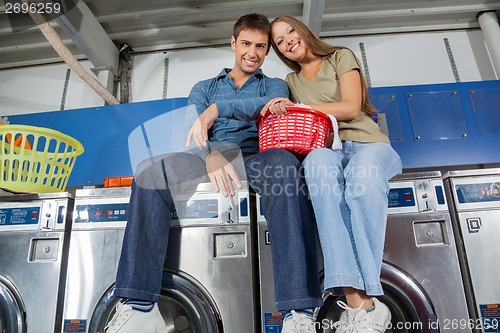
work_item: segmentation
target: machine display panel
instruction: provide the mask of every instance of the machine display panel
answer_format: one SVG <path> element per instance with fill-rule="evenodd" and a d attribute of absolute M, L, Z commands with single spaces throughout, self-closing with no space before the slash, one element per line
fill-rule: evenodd
<path fill-rule="evenodd" d="M 176 203 L 176 209 L 173 209 L 171 215 L 172 219 L 205 219 L 218 218 L 218 209 L 219 205 L 217 199 L 208 199 L 204 200 L 190 200 Z"/>
<path fill-rule="evenodd" d="M 390 189 L 388 196 L 388 208 L 405 207 L 415 206 L 415 199 L 414 195 L 413 188 L 408 187 L 406 188 L 394 188 Z"/>
<path fill-rule="evenodd" d="M 486 182 L 488 183 L 466 184 L 459 184 L 455 185 L 455 189 L 457 197 L 458 203 L 469 203 L 492 202 L 500 202 L 500 182 Z"/>
<path fill-rule="evenodd" d="M 0 209 L 0 226 L 26 225 L 34 225 L 38 224 L 40 215 L 40 207 L 24 207 L 22 208 L 4 208 Z"/>
<path fill-rule="evenodd" d="M 108 204 L 85 204 L 77 205 L 75 209 L 74 215 L 74 222 L 77 223 L 102 222 L 108 222 L 127 221 L 128 213 L 129 203 L 110 203 Z"/>

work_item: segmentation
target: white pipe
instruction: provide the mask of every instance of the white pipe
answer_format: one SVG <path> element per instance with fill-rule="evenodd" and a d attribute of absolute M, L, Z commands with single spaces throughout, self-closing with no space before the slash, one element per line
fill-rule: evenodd
<path fill-rule="evenodd" d="M 35 12 L 29 11 L 30 15 L 42 33 L 58 54 L 74 72 L 78 75 L 97 93 L 107 102 L 110 104 L 121 104 L 99 81 L 94 78 L 83 68 L 79 62 L 71 52 L 64 44 L 62 40 L 54 29 L 49 25 L 41 14 Z M 28 0 L 22 0 L 27 3 Z"/>
<path fill-rule="evenodd" d="M 478 22 L 484 35 L 485 40 L 490 56 L 493 66 L 495 70 L 497 79 L 500 77 L 500 28 L 499 24 L 498 19 L 494 11 L 489 11 L 487 12 L 482 12 L 477 15 Z"/>

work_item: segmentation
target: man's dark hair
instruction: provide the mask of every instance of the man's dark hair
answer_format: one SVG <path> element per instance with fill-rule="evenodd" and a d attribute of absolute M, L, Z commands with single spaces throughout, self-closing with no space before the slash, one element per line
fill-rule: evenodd
<path fill-rule="evenodd" d="M 271 26 L 268 17 L 262 14 L 252 13 L 253 14 L 248 14 L 241 17 L 236 22 L 233 27 L 233 37 L 237 40 L 239 35 L 242 30 L 253 30 L 262 32 L 270 37 L 271 30 Z M 270 42 L 267 46 L 270 47 Z"/>

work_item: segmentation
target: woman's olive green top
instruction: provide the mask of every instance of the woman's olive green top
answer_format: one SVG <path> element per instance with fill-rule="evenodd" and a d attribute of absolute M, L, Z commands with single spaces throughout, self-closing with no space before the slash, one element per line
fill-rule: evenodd
<path fill-rule="evenodd" d="M 348 49 L 340 49 L 334 53 L 324 57 L 323 65 L 321 69 L 314 80 L 310 80 L 296 72 L 289 73 L 286 78 L 290 91 L 290 99 L 297 103 L 308 104 L 318 104 L 341 101 L 340 86 L 339 78 L 344 74 L 352 70 L 361 70 L 353 53 Z M 340 139 L 359 142 L 383 142 L 390 143 L 388 137 L 381 131 L 379 127 L 371 118 L 361 111 L 356 119 L 348 121 L 338 121 Z"/>

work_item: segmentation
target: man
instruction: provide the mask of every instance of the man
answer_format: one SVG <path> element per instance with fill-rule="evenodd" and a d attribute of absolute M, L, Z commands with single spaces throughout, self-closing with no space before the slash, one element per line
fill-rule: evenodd
<path fill-rule="evenodd" d="M 265 216 L 268 222 L 272 250 L 277 310 L 288 311 L 282 333 L 315 332 L 311 309 L 321 305 L 322 301 L 317 271 L 314 219 L 305 184 L 301 172 L 301 164 L 289 151 L 274 149 L 258 154 L 258 140 L 255 119 L 264 105 L 273 98 L 288 96 L 288 90 L 283 80 L 266 77 L 260 69 L 269 50 L 270 23 L 266 16 L 251 13 L 241 17 L 234 25 L 231 46 L 235 53 L 235 62 L 232 69 L 225 69 L 214 78 L 198 82 L 193 88 L 189 96 L 189 103 L 195 110 L 197 116 L 188 133 L 187 146 L 193 141 L 198 148 L 196 154 L 178 153 L 142 163 L 135 175 L 129 209 L 129 215 L 116 282 L 115 296 L 123 298 L 105 333 L 167 332 L 167 328 L 156 304 L 160 298 L 163 265 L 166 253 L 171 210 L 175 202 L 176 193 L 193 187 L 200 182 L 210 180 L 214 188 L 225 196 L 234 194 L 233 184 L 240 188 L 242 174 L 246 174 L 250 185 L 261 196 Z"/>

